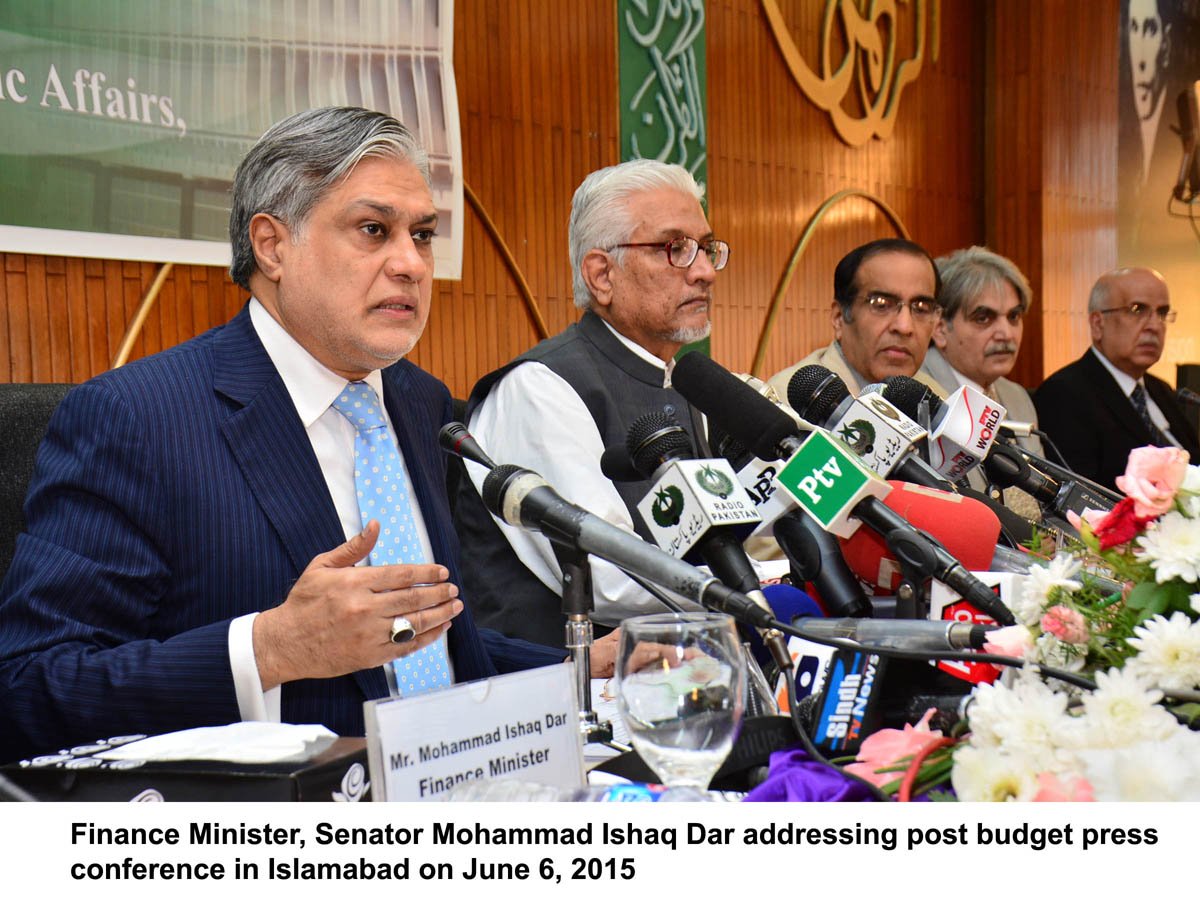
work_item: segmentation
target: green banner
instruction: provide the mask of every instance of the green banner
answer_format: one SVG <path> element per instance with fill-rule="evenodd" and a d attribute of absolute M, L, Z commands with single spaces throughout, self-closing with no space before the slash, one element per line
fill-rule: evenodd
<path fill-rule="evenodd" d="M 652 158 L 685 166 L 702 185 L 706 179 L 706 99 L 705 6 L 702 0 L 617 0 L 622 159 Z"/>
<path fill-rule="evenodd" d="M 705 5 L 703 0 L 618 0 L 619 90 L 621 140 L 621 160 L 650 158 L 685 166 L 702 186 L 707 182 Z M 679 356 L 695 349 L 710 354 L 709 338 L 681 348 Z"/>

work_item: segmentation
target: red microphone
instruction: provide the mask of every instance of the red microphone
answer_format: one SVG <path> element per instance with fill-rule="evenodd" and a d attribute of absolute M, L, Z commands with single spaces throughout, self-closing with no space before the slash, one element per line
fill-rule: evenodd
<path fill-rule="evenodd" d="M 968 571 L 985 571 L 990 569 L 1000 533 L 1000 521 L 987 505 L 971 498 L 909 483 L 889 480 L 893 490 L 882 502 L 912 525 L 934 537 Z M 859 530 L 851 538 L 839 540 L 845 562 L 859 578 L 873 587 L 872 595 L 893 595 L 903 579 L 899 564 L 878 533 Z"/>

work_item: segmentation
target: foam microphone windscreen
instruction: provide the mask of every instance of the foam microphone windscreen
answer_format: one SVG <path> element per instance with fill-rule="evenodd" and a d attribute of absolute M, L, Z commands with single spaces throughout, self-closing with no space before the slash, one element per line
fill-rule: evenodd
<path fill-rule="evenodd" d="M 768 461 L 780 458 L 780 444 L 798 432 L 795 422 L 775 405 L 728 371 L 698 351 L 692 351 L 680 357 L 672 372 L 672 386 L 693 405 L 754 453 L 758 458 Z"/>
<path fill-rule="evenodd" d="M 763 585 L 763 593 L 777 620 L 790 624 L 796 619 L 802 617 L 826 617 L 825 612 L 812 597 L 800 589 L 784 582 Z"/>
<path fill-rule="evenodd" d="M 939 541 L 944 548 L 969 571 L 985 571 L 990 568 L 1000 532 L 1000 521 L 989 507 L 977 500 L 912 484 L 891 480 L 892 491 L 882 502 L 911 524 Z M 859 578 L 873 587 L 873 594 L 892 595 L 903 579 L 894 557 L 879 534 L 864 527 L 840 543 L 846 563 Z"/>

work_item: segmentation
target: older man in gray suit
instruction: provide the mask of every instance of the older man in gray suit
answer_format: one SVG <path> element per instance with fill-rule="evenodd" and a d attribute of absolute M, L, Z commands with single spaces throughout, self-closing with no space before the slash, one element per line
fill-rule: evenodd
<path fill-rule="evenodd" d="M 1022 336 L 1024 317 L 1032 302 L 1028 280 L 1011 260 L 977 245 L 936 259 L 941 285 L 940 296 L 941 316 L 933 331 L 931 346 L 925 359 L 925 368 L 943 387 L 973 386 L 1006 407 L 1009 420 L 1027 422 L 1036 427 L 1037 414 L 1028 391 L 1006 377 L 1015 364 Z M 1006 504 L 1027 518 L 1037 518 L 1036 502 L 1017 490 L 1005 494 Z M 1021 446 L 1040 457 L 1044 455 L 1041 441 L 1033 435 L 1018 439 Z"/>

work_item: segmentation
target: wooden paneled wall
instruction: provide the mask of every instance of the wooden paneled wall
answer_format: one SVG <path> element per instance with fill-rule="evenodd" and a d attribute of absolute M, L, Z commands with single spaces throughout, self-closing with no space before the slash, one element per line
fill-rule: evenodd
<path fill-rule="evenodd" d="M 765 311 L 806 221 L 824 200 L 840 190 L 856 187 L 877 196 L 896 211 L 914 239 L 936 255 L 980 240 L 983 227 L 982 153 L 983 29 L 971 3 L 943 2 L 939 60 L 926 59 L 921 76 L 901 94 L 892 138 L 853 148 L 839 140 L 826 114 L 805 98 L 788 71 L 758 5 L 737 0 L 710 0 L 708 24 L 711 211 L 714 229 L 731 243 L 731 264 L 717 287 L 713 357 L 735 370 L 750 369 Z M 832 282 L 836 262 L 850 249 L 874 238 L 896 235 L 892 227 L 870 202 L 852 200 L 831 211 L 804 254 L 776 324 L 760 376 L 767 377 L 831 341 Z M 796 47 L 814 70 L 818 67 L 821 23 L 818 4 L 798 0 L 779 4 Z"/>
<path fill-rule="evenodd" d="M 895 209 L 915 239 L 937 254 L 987 239 L 1031 273 L 1044 311 L 1043 342 L 1031 335 L 1020 375 L 1029 383 L 1082 349 L 1073 321 L 1080 285 L 1108 266 L 1115 204 L 1115 117 L 1117 0 L 1098 0 L 1083 18 L 1070 0 L 941 1 L 940 54 L 902 94 L 893 137 L 852 149 L 836 137 L 826 115 L 803 97 L 787 71 L 757 0 L 708 0 L 707 9 L 709 189 L 712 226 L 733 248 L 731 263 L 717 285 L 713 355 L 737 371 L 750 368 L 768 303 L 805 221 L 825 197 L 852 186 L 878 195 Z M 617 160 L 616 33 L 612 3 L 460 0 L 455 9 L 455 51 L 466 180 L 493 218 L 528 280 L 552 333 L 575 319 L 565 241 L 571 193 L 585 173 Z M 0 381 L 82 380 L 108 366 L 138 299 L 155 275 L 152 265 L 7 254 L 0 283 Z M 463 281 L 437 283 L 430 327 L 411 357 L 465 396 L 474 380 L 534 343 L 537 335 L 494 246 L 467 209 Z M 838 258 L 853 245 L 893 231 L 867 202 L 852 201 L 837 208 L 818 231 L 791 285 L 761 372 L 768 375 L 828 341 L 832 271 Z M 162 349 L 228 319 L 242 303 L 242 293 L 216 268 L 180 267 L 173 272 L 134 355 Z M 817 66 L 821 2 L 786 0 L 780 3 L 798 49 Z"/>
<path fill-rule="evenodd" d="M 992 0 L 988 30 L 988 73 L 987 164 L 987 244 L 1013 259 L 1032 282 L 1035 302 L 1013 378 L 1029 386 L 1076 358 L 1091 344 L 1086 318 L 1087 295 L 1097 276 L 1116 266 L 1118 64 L 1117 45 L 1118 0 L 1095 0 L 1082 15 L 1080 5 L 1070 0 Z"/>
<path fill-rule="evenodd" d="M 52 256 L 4 254 L 0 296 L 0 382 L 81 382 L 109 368 L 143 294 L 153 281 L 157 264 Z M 243 302 L 242 293 L 219 268 L 178 266 L 169 277 L 135 347 L 132 358 L 168 348 L 234 316 Z"/>

